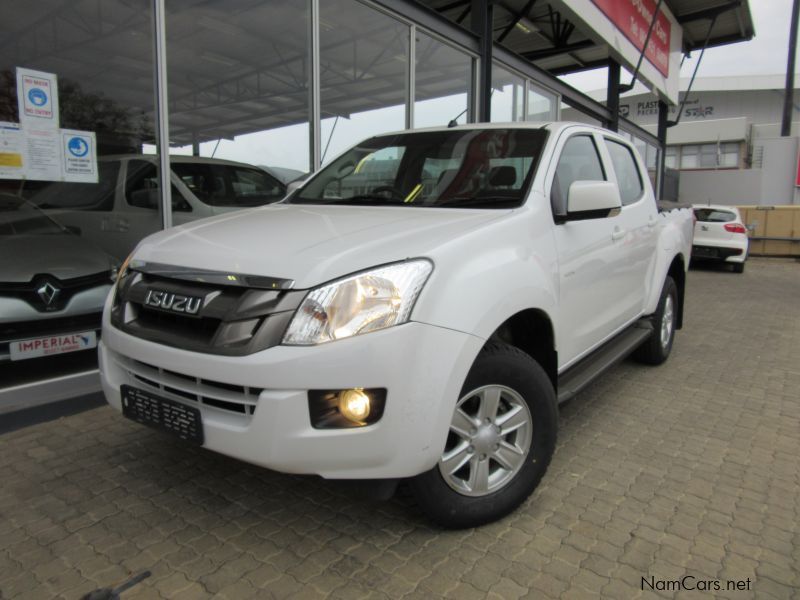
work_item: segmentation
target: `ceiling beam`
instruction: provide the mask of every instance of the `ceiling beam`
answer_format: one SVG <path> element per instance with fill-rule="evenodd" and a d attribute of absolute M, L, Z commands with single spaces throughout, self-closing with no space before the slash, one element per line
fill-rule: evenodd
<path fill-rule="evenodd" d="M 596 44 L 591 40 L 584 40 L 559 47 L 557 47 L 520 54 L 525 58 L 532 61 L 568 53 L 588 48 L 593 46 Z"/>

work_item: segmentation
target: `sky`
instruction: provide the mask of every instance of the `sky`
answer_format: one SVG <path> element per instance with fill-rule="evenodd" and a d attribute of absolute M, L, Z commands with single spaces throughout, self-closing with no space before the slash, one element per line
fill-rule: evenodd
<path fill-rule="evenodd" d="M 784 74 L 786 67 L 792 0 L 749 0 L 756 34 L 751 41 L 708 49 L 705 53 L 698 72 L 698 77 L 721 76 L 742 76 L 762 74 Z M 240 161 L 253 164 L 293 168 L 304 171 L 308 170 L 308 124 L 304 124 L 239 136 L 234 139 L 201 144 L 201 155 Z M 345 149 L 371 135 L 400 129 L 404 126 L 403 107 L 397 106 L 351 115 L 350 119 L 340 119 L 334 128 L 334 119 L 324 119 L 321 130 L 322 148 L 327 148 L 324 162 L 328 162 Z M 439 122 L 443 125 L 461 111 L 466 96 L 454 96 L 427 102 L 425 127 Z M 606 68 L 564 77 L 566 82 L 584 92 L 602 89 L 606 86 Z M 697 51 L 683 62 L 681 77 L 690 77 L 701 52 Z M 175 154 L 191 154 L 191 147 L 170 150 Z M 623 73 L 622 82 L 628 82 L 630 77 Z M 418 104 L 416 110 L 421 115 L 423 107 Z"/>
<path fill-rule="evenodd" d="M 711 48 L 706 51 L 697 73 L 697 77 L 724 76 L 739 76 L 769 74 L 785 74 L 788 52 L 789 27 L 791 18 L 792 0 L 748 0 L 756 34 L 751 41 Z M 582 91 L 589 91 L 605 88 L 606 82 L 606 69 L 600 69 L 593 72 L 580 73 L 562 78 L 566 82 Z M 691 77 L 701 52 L 697 51 L 684 61 L 681 71 L 681 77 Z M 622 80 L 627 81 L 623 75 Z"/>

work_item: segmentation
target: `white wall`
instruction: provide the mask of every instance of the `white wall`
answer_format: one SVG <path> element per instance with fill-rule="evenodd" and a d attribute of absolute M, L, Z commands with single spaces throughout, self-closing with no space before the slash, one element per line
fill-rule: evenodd
<path fill-rule="evenodd" d="M 679 201 L 695 204 L 751 205 L 762 205 L 762 169 L 749 169 L 747 170 L 699 171 L 681 171 L 679 187 Z"/>
<path fill-rule="evenodd" d="M 800 196 L 795 185 L 798 155 L 798 138 L 778 138 L 759 138 L 757 145 L 763 151 L 763 167 L 751 169 L 711 171 L 706 170 L 688 171 L 681 171 L 680 176 L 679 197 L 681 201 L 702 204 L 706 203 L 734 205 L 782 205 L 800 203 Z"/>

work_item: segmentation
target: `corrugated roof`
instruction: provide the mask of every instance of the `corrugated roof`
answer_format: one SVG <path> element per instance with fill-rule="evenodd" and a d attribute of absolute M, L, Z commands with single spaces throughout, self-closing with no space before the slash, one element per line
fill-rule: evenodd
<path fill-rule="evenodd" d="M 593 31 L 583 29 L 563 16 L 565 6 L 558 0 L 495 0 L 493 20 L 495 41 L 553 74 L 561 74 L 601 66 L 609 60 L 609 48 Z M 748 0 L 665 0 L 666 5 L 684 29 L 684 51 L 691 51 L 703 47 L 713 19 L 708 47 L 750 40 L 755 33 Z M 464 26 L 469 26 L 470 0 L 418 0 L 423 4 Z"/>

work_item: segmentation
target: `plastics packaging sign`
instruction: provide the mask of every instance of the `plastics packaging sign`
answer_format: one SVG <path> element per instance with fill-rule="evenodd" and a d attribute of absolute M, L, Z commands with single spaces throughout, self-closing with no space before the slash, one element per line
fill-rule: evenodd
<path fill-rule="evenodd" d="M 59 123 L 58 87 L 56 74 L 21 68 L 16 69 L 18 103 L 20 124 L 24 127 L 58 129 Z"/>
<path fill-rule="evenodd" d="M 591 0 L 638 50 L 642 50 L 657 4 L 656 0 Z M 645 56 L 654 67 L 665 77 L 669 77 L 669 70 L 671 31 L 671 24 L 668 18 L 660 10 L 651 34 Z"/>

